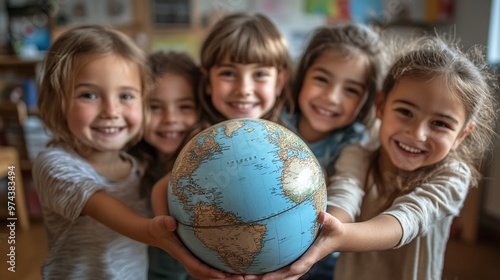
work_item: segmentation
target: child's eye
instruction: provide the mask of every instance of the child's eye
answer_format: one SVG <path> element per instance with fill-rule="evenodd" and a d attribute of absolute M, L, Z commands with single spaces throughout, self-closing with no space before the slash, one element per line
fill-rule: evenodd
<path fill-rule="evenodd" d="M 78 98 L 93 99 L 97 99 L 97 94 L 96 94 L 92 92 L 83 92 L 77 95 Z"/>
<path fill-rule="evenodd" d="M 363 93 L 361 91 L 355 88 L 349 87 L 345 89 L 347 90 L 346 91 L 349 93 L 355 94 L 355 95 L 359 96 Z"/>
<path fill-rule="evenodd" d="M 452 128 L 448 123 L 441 121 L 433 121 L 432 124 L 434 126 L 450 129 L 452 129 Z"/>
<path fill-rule="evenodd" d="M 221 71 L 219 74 L 219 76 L 228 77 L 233 77 L 235 76 L 234 72 L 226 70 L 227 71 Z"/>
<path fill-rule="evenodd" d="M 314 76 L 313 78 L 314 80 L 319 82 L 322 83 L 328 83 L 328 79 L 322 76 Z"/>
<path fill-rule="evenodd" d="M 130 100 L 135 99 L 135 95 L 131 93 L 122 93 L 121 95 L 120 93 L 120 98 L 124 100 Z"/>
<path fill-rule="evenodd" d="M 255 74 L 256 77 L 259 78 L 263 78 L 269 76 L 269 73 L 268 73 L 264 71 L 257 71 Z"/>
<path fill-rule="evenodd" d="M 195 106 L 190 104 L 185 104 L 181 105 L 178 107 L 182 110 L 194 110 L 195 108 Z"/>
<path fill-rule="evenodd" d="M 412 112 L 410 110 L 403 108 L 397 108 L 395 111 L 404 116 L 411 117 L 413 116 Z"/>
<path fill-rule="evenodd" d="M 150 106 L 150 110 L 152 111 L 156 111 L 161 109 L 161 106 L 156 104 L 151 104 Z"/>

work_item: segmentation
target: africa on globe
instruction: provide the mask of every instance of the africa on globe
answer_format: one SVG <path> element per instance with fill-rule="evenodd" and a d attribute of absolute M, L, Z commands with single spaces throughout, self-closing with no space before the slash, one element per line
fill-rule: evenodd
<path fill-rule="evenodd" d="M 178 156 L 171 173 L 168 190 L 168 204 L 169 212 L 178 222 L 177 232 L 181 240 L 194 255 L 212 267 L 231 273 L 240 274 L 260 274 L 280 269 L 298 259 L 310 246 L 317 236 L 320 226 L 317 217 L 320 211 L 326 210 L 326 185 L 321 166 L 305 142 L 289 130 L 273 122 L 255 119 L 235 119 L 222 122 L 208 128 L 198 134 L 187 143 Z"/>

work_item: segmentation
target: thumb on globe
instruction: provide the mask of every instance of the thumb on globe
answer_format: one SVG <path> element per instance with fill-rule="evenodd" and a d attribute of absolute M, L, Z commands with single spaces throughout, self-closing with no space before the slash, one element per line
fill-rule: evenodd
<path fill-rule="evenodd" d="M 173 217 L 169 216 L 163 216 L 165 217 L 164 222 L 165 225 L 167 230 L 170 231 L 175 231 L 176 229 L 177 223 L 175 219 Z"/>

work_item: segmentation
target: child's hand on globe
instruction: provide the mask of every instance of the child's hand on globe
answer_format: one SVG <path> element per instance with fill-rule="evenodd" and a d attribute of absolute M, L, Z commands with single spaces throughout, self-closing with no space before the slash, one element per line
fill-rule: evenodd
<path fill-rule="evenodd" d="M 177 225 L 175 219 L 170 216 L 155 216 L 152 220 L 149 226 L 149 231 L 156 241 L 152 244 L 164 250 L 170 254 L 185 266 L 186 269 L 191 276 L 197 279 L 220 279 L 243 280 L 243 276 L 239 275 L 232 275 L 212 268 L 202 262 L 191 253 L 182 243 L 175 232 Z"/>

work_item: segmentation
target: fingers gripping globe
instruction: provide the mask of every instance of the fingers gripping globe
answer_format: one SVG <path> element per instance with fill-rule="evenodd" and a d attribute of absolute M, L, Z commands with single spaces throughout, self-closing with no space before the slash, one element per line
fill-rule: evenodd
<path fill-rule="evenodd" d="M 191 252 L 201 260 L 215 268 L 231 273 L 240 274 L 260 274 L 276 270 L 290 264 L 301 256 L 310 246 L 317 236 L 320 226 L 317 217 L 320 211 L 326 210 L 326 185 L 321 166 L 306 144 L 296 135 L 287 129 L 275 123 L 263 120 L 251 119 L 236 119 L 222 122 L 206 129 L 198 134 L 185 145 L 174 164 L 168 187 L 168 202 L 169 212 L 178 222 L 177 232 L 181 240 Z"/>

